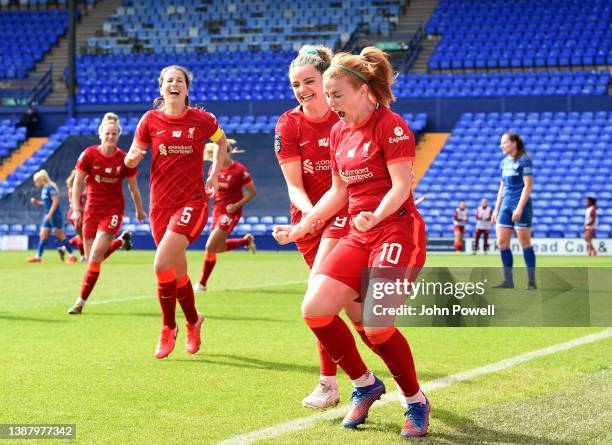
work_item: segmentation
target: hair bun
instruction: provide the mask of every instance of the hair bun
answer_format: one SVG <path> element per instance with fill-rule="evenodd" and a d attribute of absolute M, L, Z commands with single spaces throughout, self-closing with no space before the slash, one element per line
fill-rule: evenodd
<path fill-rule="evenodd" d="M 114 113 L 110 112 L 109 112 L 105 114 L 103 118 L 103 121 L 110 121 L 117 122 L 119 119 L 118 115 Z"/>

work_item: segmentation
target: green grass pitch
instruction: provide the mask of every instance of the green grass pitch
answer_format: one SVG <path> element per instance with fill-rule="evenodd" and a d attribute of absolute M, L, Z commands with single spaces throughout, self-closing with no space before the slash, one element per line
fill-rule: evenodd
<path fill-rule="evenodd" d="M 299 403 L 317 383 L 318 369 L 314 338 L 301 318 L 300 304 L 306 285 L 307 270 L 297 252 L 258 252 L 255 256 L 240 252 L 220 255 L 207 292 L 196 294 L 197 307 L 205 314 L 202 351 L 192 357 L 184 351 L 184 320 L 178 307 L 179 338 L 173 355 L 161 362 L 153 357 L 161 321 L 152 266 L 153 252 L 117 252 L 103 265 L 99 281 L 82 316 L 70 316 L 65 313 L 77 297 L 85 264 L 61 264 L 54 251 L 47 251 L 42 264 L 25 264 L 26 252 L 0 252 L 0 423 L 77 423 L 77 440 L 52 443 L 115 444 L 202 444 L 215 442 L 314 414 Z M 487 443 L 595 444 L 612 442 L 612 337 L 428 392 L 433 407 L 429 437 L 417 441 L 422 444 Z M 412 347 L 421 383 L 498 361 L 603 330 L 601 328 L 402 328 Z M 397 402 L 372 407 L 367 423 L 357 431 L 344 431 L 338 419 L 320 421 L 310 428 L 261 441 L 265 443 L 385 444 L 404 443 L 399 435 L 404 413 Z M 498 256 L 430 255 L 427 266 L 499 266 Z M 612 258 L 562 257 L 538 257 L 538 265 L 612 267 Z M 397 389 L 381 360 L 357 341 L 367 364 L 384 380 L 389 391 Z M 198 279 L 203 252 L 189 252 L 191 279 Z M 339 371 L 341 403 L 349 402 L 350 381 Z M 516 257 L 515 263 L 522 266 L 522 258 Z"/>

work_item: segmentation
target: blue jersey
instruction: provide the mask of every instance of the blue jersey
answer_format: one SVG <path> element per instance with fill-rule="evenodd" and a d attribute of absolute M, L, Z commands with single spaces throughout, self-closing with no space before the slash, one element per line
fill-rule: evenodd
<path fill-rule="evenodd" d="M 502 207 L 517 207 L 524 186 L 524 177 L 533 175 L 533 167 L 531 158 L 524 154 L 517 160 L 510 156 L 505 157 L 500 163 L 500 167 L 504 188 L 502 202 Z"/>
<path fill-rule="evenodd" d="M 50 184 L 47 184 L 42 187 L 41 196 L 41 200 L 43 203 L 44 209 L 47 214 L 51 208 L 52 204 L 52 197 L 58 195 L 57 189 Z M 58 206 L 54 212 L 61 214 L 61 210 L 58 202 Z"/>

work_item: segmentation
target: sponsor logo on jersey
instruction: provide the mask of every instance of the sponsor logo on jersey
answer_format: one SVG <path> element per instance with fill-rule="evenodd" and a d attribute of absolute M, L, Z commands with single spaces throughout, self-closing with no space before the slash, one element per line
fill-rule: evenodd
<path fill-rule="evenodd" d="M 305 159 L 302 164 L 304 174 L 313 174 L 314 172 L 314 167 L 312 161 L 309 159 Z"/>
<path fill-rule="evenodd" d="M 274 142 L 274 148 L 276 153 L 279 153 L 281 150 L 281 136 L 279 133 L 275 133 Z"/>
<path fill-rule="evenodd" d="M 157 135 L 160 135 L 164 133 L 165 132 L 167 131 L 165 130 L 157 130 Z"/>
<path fill-rule="evenodd" d="M 345 182 L 349 183 L 350 182 L 359 181 L 371 178 L 375 175 L 371 172 L 367 166 L 361 168 L 350 170 L 342 171 L 341 169 L 339 172 L 341 179 Z"/>
<path fill-rule="evenodd" d="M 299 145 L 301 147 L 309 143 L 309 141 L 302 141 L 304 142 L 300 142 Z"/>
<path fill-rule="evenodd" d="M 330 138 L 323 138 L 318 140 L 319 147 L 329 147 L 330 145 Z"/>
<path fill-rule="evenodd" d="M 189 138 L 193 139 L 194 137 L 195 127 L 190 127 L 188 130 L 188 138 Z"/>
<path fill-rule="evenodd" d="M 389 144 L 398 143 L 405 140 L 409 140 L 410 138 L 409 134 L 404 134 L 403 130 L 400 126 L 396 126 L 394 130 L 394 135 L 395 133 L 396 137 L 389 137 Z"/>
<path fill-rule="evenodd" d="M 182 130 L 177 130 L 172 132 L 172 136 L 176 138 L 180 138 L 182 133 Z"/>
<path fill-rule="evenodd" d="M 98 175 L 95 175 L 94 180 L 98 183 L 117 183 L 119 180 L 119 178 L 113 177 L 115 178 L 110 178 Z"/>
<path fill-rule="evenodd" d="M 159 154 L 164 156 L 169 155 L 176 155 L 193 154 L 193 147 L 190 145 L 173 145 L 167 146 L 163 144 L 159 144 Z"/>

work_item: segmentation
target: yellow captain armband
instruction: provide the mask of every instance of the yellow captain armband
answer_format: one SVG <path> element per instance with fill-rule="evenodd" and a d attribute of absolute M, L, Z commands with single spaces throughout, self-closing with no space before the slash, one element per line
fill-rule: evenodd
<path fill-rule="evenodd" d="M 221 127 L 218 127 L 214 134 L 210 137 L 210 140 L 213 142 L 217 142 L 224 136 L 224 132 Z"/>

